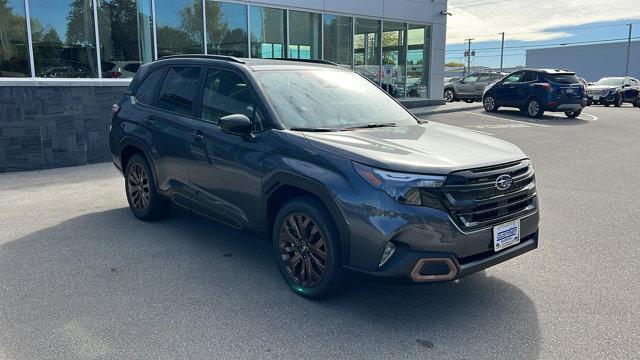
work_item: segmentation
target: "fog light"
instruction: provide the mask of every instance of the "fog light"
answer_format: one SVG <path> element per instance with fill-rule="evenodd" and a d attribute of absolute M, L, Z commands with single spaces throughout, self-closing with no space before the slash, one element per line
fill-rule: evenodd
<path fill-rule="evenodd" d="M 394 253 L 396 248 L 394 244 L 390 242 L 388 242 L 382 256 L 380 263 L 379 262 L 379 267 L 382 267 L 390 258 Z"/>

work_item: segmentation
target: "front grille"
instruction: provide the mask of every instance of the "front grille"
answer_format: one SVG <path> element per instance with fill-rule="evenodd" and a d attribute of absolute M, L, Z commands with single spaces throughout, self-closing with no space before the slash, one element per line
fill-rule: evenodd
<path fill-rule="evenodd" d="M 455 172 L 448 176 L 447 181 L 443 189 L 434 191 L 423 189 L 422 193 L 423 205 L 432 207 L 437 197 L 444 210 L 448 211 L 452 218 L 462 229 L 473 230 L 491 226 L 533 213 L 537 208 L 535 176 L 529 159 L 497 166 Z M 499 190 L 496 186 L 496 180 L 503 175 L 509 175 L 513 180 L 512 186 L 505 190 Z"/>

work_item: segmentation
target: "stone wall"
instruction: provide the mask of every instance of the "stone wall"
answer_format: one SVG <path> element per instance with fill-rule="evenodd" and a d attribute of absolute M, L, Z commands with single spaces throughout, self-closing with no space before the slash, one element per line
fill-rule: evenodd
<path fill-rule="evenodd" d="M 108 138 L 112 104 L 120 98 L 126 89 L 126 85 L 112 86 L 15 86 L 3 83 L 0 87 L 0 172 L 4 172 L 45 169 L 110 161 Z"/>

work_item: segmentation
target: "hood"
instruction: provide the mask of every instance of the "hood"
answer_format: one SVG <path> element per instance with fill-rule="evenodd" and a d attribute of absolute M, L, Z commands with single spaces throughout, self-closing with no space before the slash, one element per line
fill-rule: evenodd
<path fill-rule="evenodd" d="M 620 88 L 619 86 L 603 85 L 592 85 L 585 88 L 588 90 L 615 90 Z"/>
<path fill-rule="evenodd" d="M 422 125 L 417 125 L 325 133 L 305 132 L 304 134 L 311 147 L 324 151 L 374 167 L 392 171 L 427 174 L 444 175 L 460 170 L 489 166 L 521 160 L 528 157 L 518 147 L 500 139 L 452 126 L 432 122 Z"/>

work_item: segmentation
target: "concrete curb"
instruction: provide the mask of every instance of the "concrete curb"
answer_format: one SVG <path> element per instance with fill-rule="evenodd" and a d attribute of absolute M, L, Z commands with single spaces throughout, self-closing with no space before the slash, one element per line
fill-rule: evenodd
<path fill-rule="evenodd" d="M 482 109 L 484 107 L 481 105 L 474 105 L 476 106 L 458 107 L 448 108 L 428 110 L 425 109 L 421 109 L 420 111 L 413 112 L 414 115 L 419 116 L 437 114 L 441 114 L 459 112 L 474 110 Z"/>

